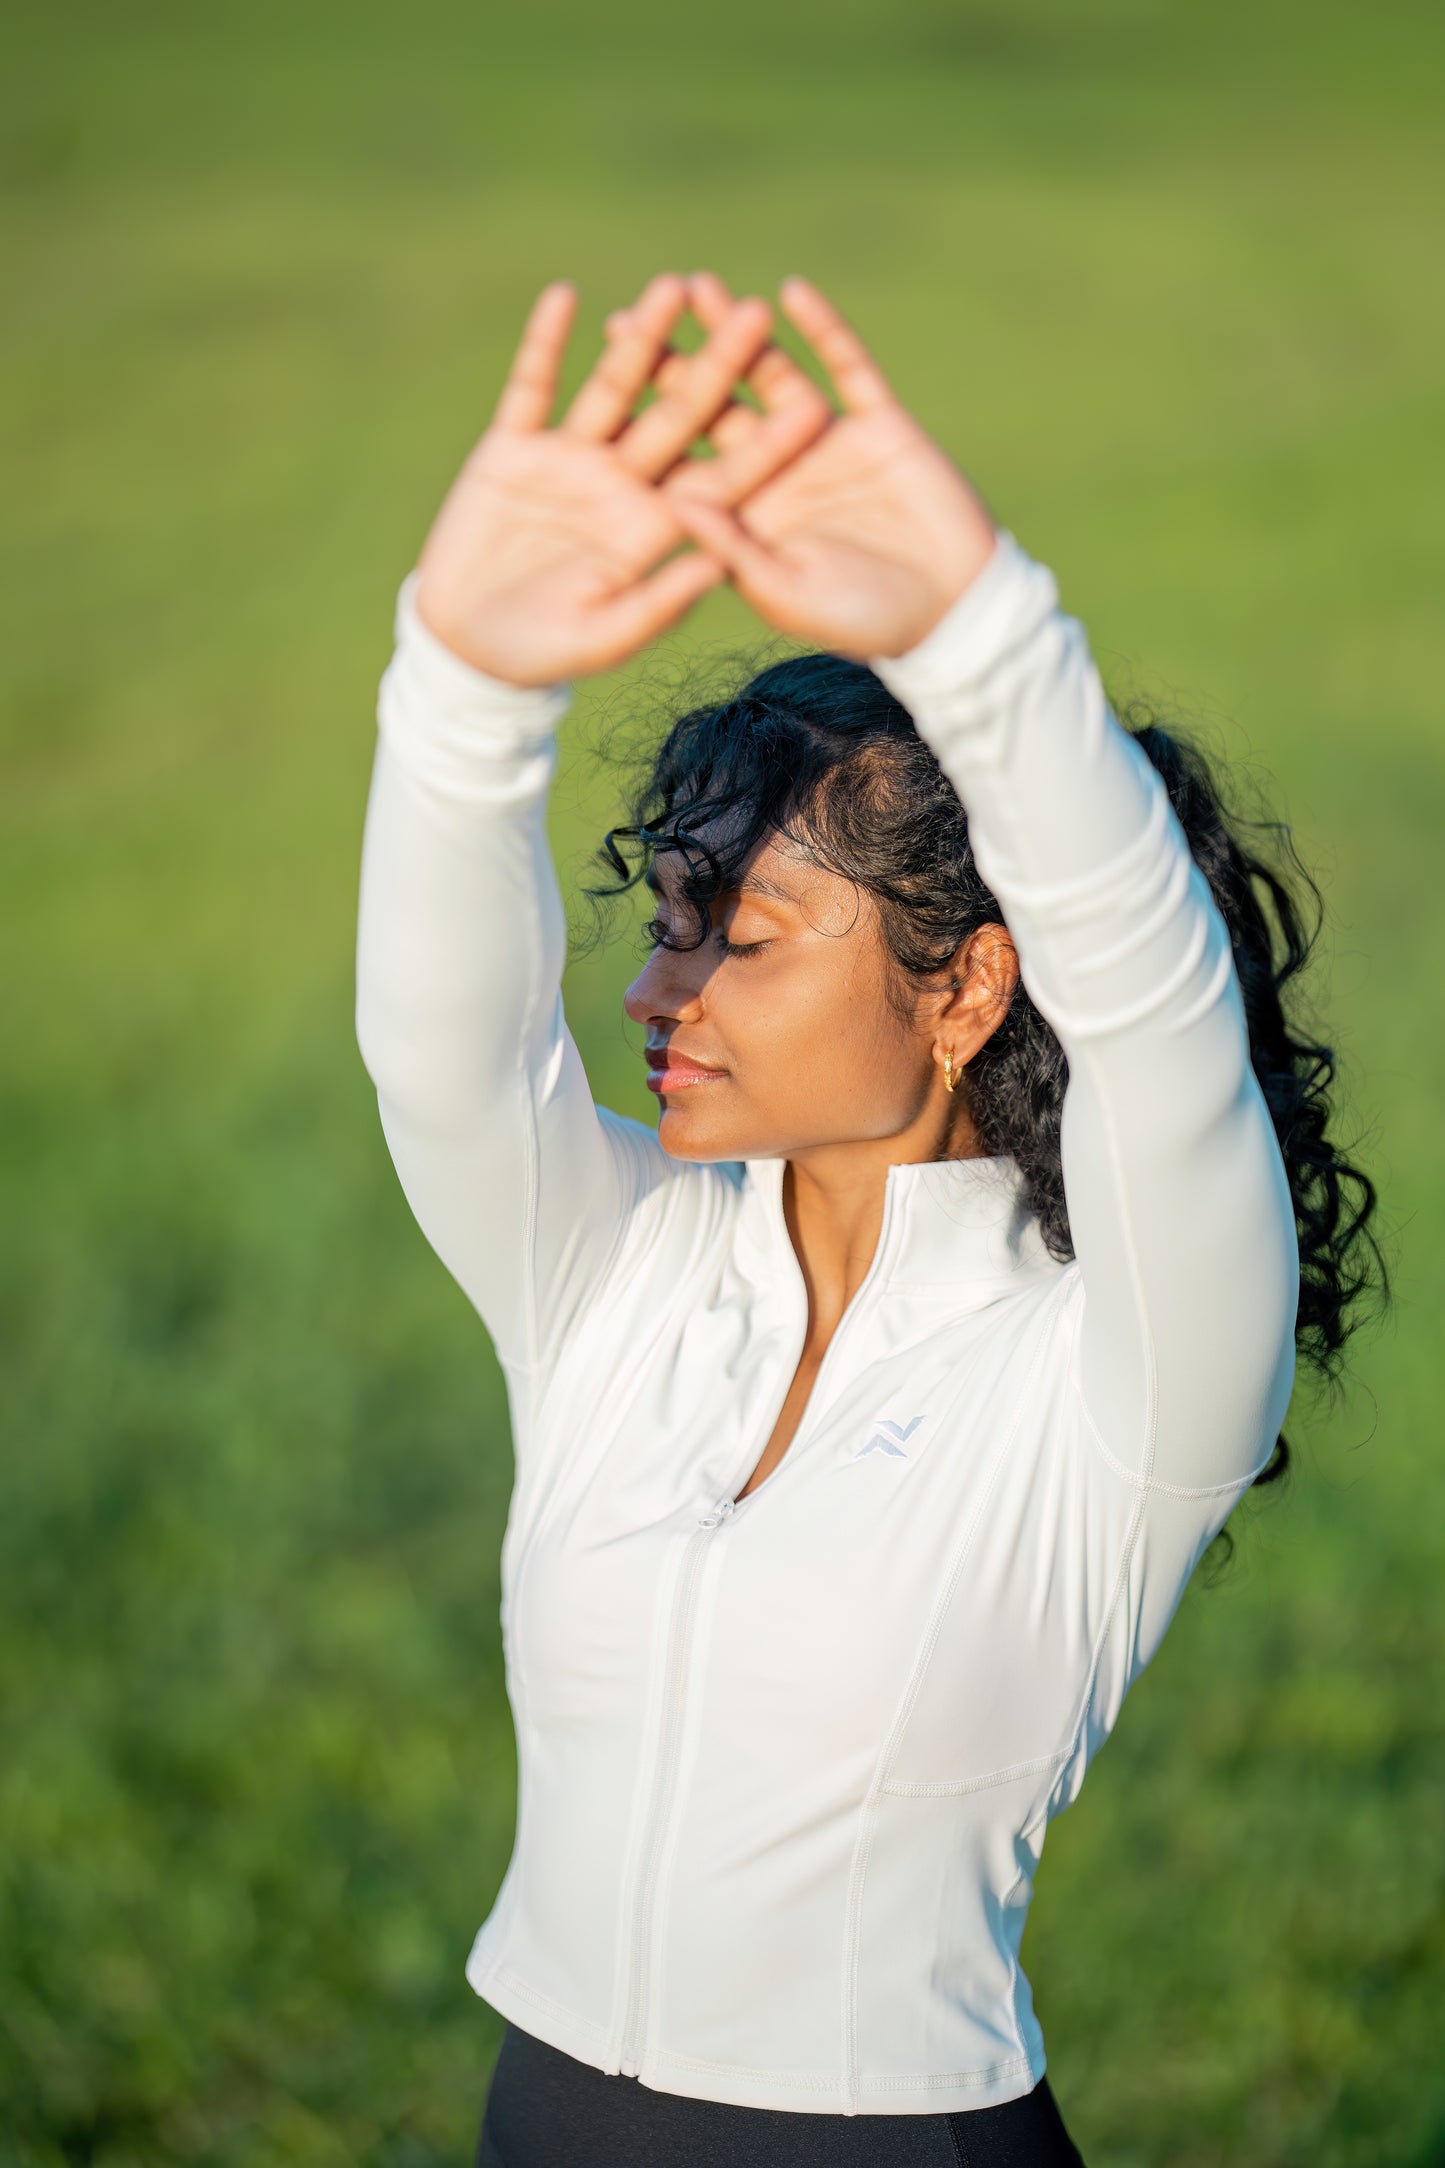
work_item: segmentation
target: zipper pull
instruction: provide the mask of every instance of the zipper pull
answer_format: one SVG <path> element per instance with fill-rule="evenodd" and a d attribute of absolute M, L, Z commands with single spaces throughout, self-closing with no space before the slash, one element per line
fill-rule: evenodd
<path fill-rule="evenodd" d="M 736 1501 L 728 1496 L 717 1501 L 711 1512 L 699 1518 L 698 1526 L 702 1528 L 711 1528 L 717 1526 L 733 1512 Z"/>

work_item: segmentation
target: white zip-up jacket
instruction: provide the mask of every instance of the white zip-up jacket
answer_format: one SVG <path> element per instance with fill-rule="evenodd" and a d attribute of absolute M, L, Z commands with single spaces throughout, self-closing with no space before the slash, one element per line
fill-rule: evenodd
<path fill-rule="evenodd" d="M 912 654 L 873 666 L 913 716 L 968 809 L 977 860 L 1008 918 L 1026 984 L 1069 1058 L 1062 1158 L 1076 1260 L 1049 1257 L 1008 1159 L 893 1165 L 876 1253 L 833 1338 L 785 1458 L 738 1503 L 803 1350 L 808 1303 L 781 1207 L 782 1159 L 704 1165 L 669 1160 L 650 1126 L 595 1105 L 560 1000 L 566 926 L 543 819 L 564 690 L 518 690 L 480 675 L 430 634 L 401 586 L 395 655 L 384 676 L 361 876 L 357 1032 L 391 1154 L 419 1224 L 490 1330 L 509 1385 L 516 1475 L 502 1554 L 502 1634 L 520 1764 L 512 1861 L 466 1967 L 472 1987 L 503 2015 L 573 2057 L 664 2091 L 773 2109 L 936 2114 L 1003 2102 L 1033 2088 L 1045 2057 L 1018 1951 L 1043 1839 L 1162 1637 L 1198 1557 L 1270 1453 L 1292 1388 L 1299 1255 L 1285 1171 L 1250 1057 L 1229 939 L 1154 771 L 1109 711 L 1080 623 L 1060 610 L 1054 577 L 1004 531 L 982 573 Z"/>

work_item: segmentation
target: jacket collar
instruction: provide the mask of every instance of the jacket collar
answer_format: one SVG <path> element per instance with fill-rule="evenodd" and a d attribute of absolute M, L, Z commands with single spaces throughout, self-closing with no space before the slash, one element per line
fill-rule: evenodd
<path fill-rule="evenodd" d="M 875 1287 L 952 1289 L 970 1305 L 1063 1270 L 1046 1249 L 1038 1222 L 1027 1203 L 1022 1172 L 1010 1156 L 893 1164 L 887 1171 L 884 1211 L 877 1249 L 866 1280 Z M 744 1233 L 762 1270 L 794 1276 L 799 1268 L 783 1210 L 784 1158 L 759 1158 L 738 1162 Z"/>

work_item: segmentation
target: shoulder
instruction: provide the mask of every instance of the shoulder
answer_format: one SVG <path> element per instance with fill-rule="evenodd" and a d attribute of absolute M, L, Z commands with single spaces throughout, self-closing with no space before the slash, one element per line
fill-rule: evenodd
<path fill-rule="evenodd" d="M 639 1220 L 638 1234 L 665 1226 L 696 1231 L 706 1227 L 720 1228 L 735 1213 L 742 1190 L 745 1169 L 737 1162 L 696 1162 L 676 1159 L 663 1149 L 654 1126 L 600 1104 L 596 1112 L 614 1155 L 627 1205 Z"/>
<path fill-rule="evenodd" d="M 740 1189 L 745 1171 L 738 1162 L 698 1162 L 676 1159 L 663 1149 L 655 1126 L 600 1104 L 595 1111 L 618 1156 L 629 1161 L 651 1186 L 686 1184 L 735 1193 Z"/>

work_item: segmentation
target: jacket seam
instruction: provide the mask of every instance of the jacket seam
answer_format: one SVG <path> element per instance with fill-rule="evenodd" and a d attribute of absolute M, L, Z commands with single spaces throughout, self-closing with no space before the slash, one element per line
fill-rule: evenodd
<path fill-rule="evenodd" d="M 992 2062 L 982 2068 L 936 2073 L 862 2073 L 865 2089 L 880 2091 L 924 2091 L 955 2087 L 978 2090 L 1021 2069 L 1032 2071 L 1032 2060 L 1025 2051 L 1018 2056 Z M 664 2049 L 655 2058 L 656 2067 L 740 2076 L 787 2089 L 837 2093 L 838 2077 L 691 2056 Z M 500 1960 L 484 1968 L 479 1978 L 503 1985 L 520 1998 L 557 2017 L 599 2043 L 605 2043 L 609 2030 L 526 1982 Z"/>
<path fill-rule="evenodd" d="M 1050 1327 L 1069 1281 L 1062 1279 L 1036 1322 L 1032 1354 L 1015 1400 L 1012 1419 L 998 1448 L 985 1485 L 932 1608 L 923 1642 L 915 1657 L 901 1703 L 883 1747 L 872 1784 L 863 1801 L 845 1901 L 845 1954 L 843 1988 L 843 2089 L 850 2106 L 858 2083 L 857 1998 L 863 1900 L 874 1830 L 876 1801 L 884 1795 L 888 1771 L 899 1751 L 960 1573 L 991 1499 L 1007 1454 L 1022 1423 L 1031 1385 L 1042 1360 Z"/>
<path fill-rule="evenodd" d="M 523 1334 L 530 1369 L 541 1370 L 536 1279 L 536 1251 L 540 1147 L 535 1096 L 527 1058 L 541 998 L 540 938 L 531 913 L 526 914 L 530 969 L 528 977 L 529 990 L 516 1052 L 516 1072 L 524 1109 Z M 528 834 L 527 845 L 529 856 L 538 848 L 536 834 Z M 546 848 L 544 814 L 542 848 Z"/>
<path fill-rule="evenodd" d="M 891 1796 L 918 1797 L 959 1797 L 1008 1784 L 1029 1776 L 1044 1773 L 1067 1759 L 1070 1750 L 1067 1745 L 1058 1750 L 970 1778 L 957 1780 L 945 1779 L 910 1782 L 906 1780 L 885 1780 L 878 1788 L 881 1793 Z"/>
<path fill-rule="evenodd" d="M 1109 1601 L 1097 1636 L 1081 1691 L 1078 1709 L 1065 1744 L 1057 1758 L 1061 1767 L 1070 1765 L 1077 1754 L 1086 1726 L 1102 1656 L 1114 1627 L 1116 1617 L 1126 1588 L 1134 1550 L 1143 1521 L 1145 1495 L 1142 1489 L 1137 1493 Z M 1020 1832 L 1022 1841 L 1031 1841 L 1034 1834 L 1048 1823 L 1052 1788 Z"/>
<path fill-rule="evenodd" d="M 1020 2069 L 1033 2069 L 1027 2053 L 990 2064 L 983 2068 L 957 2072 L 885 2074 L 863 2073 L 860 2082 L 868 2090 L 923 2091 L 955 2086 L 979 2089 Z M 781 2070 L 735 2062 L 721 2062 L 664 2051 L 656 2057 L 654 2066 L 742 2076 L 793 2089 L 838 2092 L 839 2077 Z"/>
<path fill-rule="evenodd" d="M 533 1509 L 513 1561 L 507 1597 L 510 1618 L 515 1618 L 520 1592 L 538 1544 L 569 1495 L 568 1484 L 577 1478 L 576 1456 L 569 1456 L 564 1469 L 557 1471 Z M 659 1304 L 651 1335 L 636 1357 L 637 1370 L 645 1369 L 667 1330 L 673 1314 L 671 1306 Z M 709 1251 L 707 1239 L 703 1239 L 686 1273 L 679 1278 L 675 1292 L 680 1300 L 704 1268 Z M 546 1420 L 545 1403 L 558 1375 L 555 1364 L 542 1380 L 535 1406 L 531 1412 L 533 1426 L 540 1429 Z M 654 1239 L 661 1241 L 660 1228 Z M 591 1471 L 584 1480 L 591 1481 Z"/>
<path fill-rule="evenodd" d="M 667 1173 L 651 1193 L 645 1187 L 645 1171 L 641 1156 L 643 1146 L 631 1135 L 623 1117 L 616 1117 L 619 1127 L 612 1131 L 630 1171 L 630 1192 L 619 1192 L 618 1223 L 604 1262 L 594 1277 L 597 1287 L 605 1287 L 629 1247 L 636 1247 L 635 1270 L 642 1272 L 664 1242 L 671 1219 L 685 1206 L 679 1178 Z M 705 1269 L 714 1249 L 719 1214 L 727 1207 L 715 1188 L 707 1201 L 711 1217 L 694 1240 L 684 1278 L 672 1288 L 668 1302 L 660 1304 L 653 1335 L 635 1365 L 640 1372 L 670 1325 L 683 1288 Z M 538 1411 L 553 1380 L 560 1371 L 572 1343 L 592 1313 L 592 1304 L 578 1305 L 570 1323 L 554 1347 L 549 1361 L 535 1366 L 543 1381 Z M 639 1207 L 651 1195 L 657 1196 L 657 1212 L 639 1242 L 632 1240 Z M 599 1106 L 599 1116 L 615 1112 Z"/>
<path fill-rule="evenodd" d="M 1144 1365 L 1145 1402 L 1141 1465 L 1137 1475 L 1146 1485 L 1152 1480 L 1156 1441 L 1158 1404 L 1157 1352 L 1144 1294 L 1128 1190 L 1123 1181 L 1117 1129 L 1107 1092 L 1099 1093 L 1099 1105 L 1119 1207 L 1119 1220 Z M 1088 1405 L 1080 1362 L 1078 1381 L 1080 1404 L 1088 1413 Z M 1088 1274 L 1081 1269 L 1087 1307 L 1088 1298 Z M 1089 1431 L 1098 1436 L 1098 1426 L 1090 1416 Z"/>
<path fill-rule="evenodd" d="M 1009 1977 L 1007 1993 L 1008 2007 L 1021 2057 L 1027 2061 L 1027 2053 L 1018 2006 L 1019 2000 L 1020 1968 L 1018 1951 L 1019 1945 L 1010 1936 L 1009 1961 Z M 1011 1884 L 1000 1900 L 1001 1913 L 1006 1913 L 1024 1877 L 1024 1869 L 1020 1866 Z M 1021 1943 L 1022 1927 L 1019 1938 Z"/>
<path fill-rule="evenodd" d="M 1032 2070 L 1032 2063 L 1025 2051 L 1018 2055 L 989 2065 L 981 2071 L 950 2072 L 941 2074 L 901 2075 L 862 2073 L 859 2082 L 869 2090 L 884 2091 L 927 2091 L 955 2085 L 975 2090 L 1020 2070 Z"/>
<path fill-rule="evenodd" d="M 482 1978 L 503 1984 L 514 1994 L 541 2009 L 552 2013 L 599 2042 L 605 2042 L 607 2029 L 523 1980 L 502 1962 L 496 1962 L 482 1974 Z"/>
<path fill-rule="evenodd" d="M 1120 1561 L 1083 1682 L 1077 1710 L 1061 1748 L 1043 1760 L 1058 1769 L 1067 1768 L 1076 1757 L 1085 1728 L 1100 1665 L 1125 1590 L 1134 1550 L 1143 1521 L 1145 1502 L 1150 1487 L 1146 1479 L 1132 1478 L 1135 1500 L 1121 1550 Z M 1019 1840 L 1029 1844 L 1047 1826 L 1057 1785 L 1053 1784 L 1019 1830 Z M 1100 1436 L 1083 1396 L 1080 1378 L 1079 1405 L 1092 1437 Z M 1083 1320 L 1082 1308 L 1073 1327 L 1073 1348 L 1075 1364 Z"/>
<path fill-rule="evenodd" d="M 1224 1495 L 1234 1490 L 1248 1487 L 1268 1463 L 1274 1449 L 1272 1443 L 1263 1458 L 1248 1472 L 1213 1485 L 1192 1486 L 1170 1483 L 1156 1477 L 1147 1477 L 1127 1467 L 1111 1450 L 1081 1393 L 1082 1414 L 1100 1455 L 1114 1472 L 1133 1488 L 1152 1494 L 1185 1499 L 1202 1499 Z"/>
<path fill-rule="evenodd" d="M 640 1202 L 643 1194 L 638 1146 L 629 1129 L 621 1121 L 611 1130 L 599 1108 L 596 1116 L 600 1129 L 609 1139 L 616 1167 L 618 1155 L 626 1159 L 628 1193 L 620 1197 L 616 1228 L 598 1277 L 600 1284 L 606 1285 L 624 1248 L 635 1205 Z"/>
<path fill-rule="evenodd" d="M 597 1286 L 606 1286 L 625 1247 L 635 1204 L 640 1201 L 636 1149 L 632 1138 L 623 1129 L 612 1133 L 617 1137 L 629 1171 L 627 1187 L 623 1188 L 620 1175 L 617 1222 L 605 1259 L 596 1276 Z M 574 1305 L 572 1318 L 552 1348 L 549 1362 L 543 1363 L 539 1354 L 535 1369 L 543 1379 L 543 1391 L 539 1398 L 539 1410 L 548 1382 L 559 1372 L 571 1342 L 581 1330 L 589 1315 L 590 1304 Z M 537 1160 L 540 1164 L 540 1140 L 536 1139 L 535 1106 L 533 1112 L 533 1133 Z M 659 1237 L 654 1234 L 653 1243 L 645 1247 L 639 1260 L 640 1266 Z M 594 1103 L 594 1115 L 602 1129 L 601 1110 Z M 533 1270 L 535 1275 L 535 1241 L 534 1237 Z M 618 1163 L 614 1156 L 612 1164 L 616 1172 Z"/>

